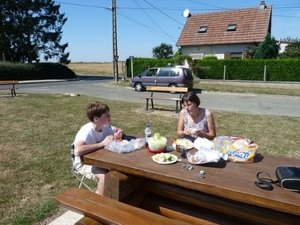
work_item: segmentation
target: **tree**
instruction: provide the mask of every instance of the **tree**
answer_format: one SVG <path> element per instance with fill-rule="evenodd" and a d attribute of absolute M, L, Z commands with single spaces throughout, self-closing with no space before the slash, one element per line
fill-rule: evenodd
<path fill-rule="evenodd" d="M 284 38 L 280 39 L 281 41 L 294 42 L 300 42 L 300 38 L 293 38 L 289 36 L 289 37 Z"/>
<path fill-rule="evenodd" d="M 182 55 L 182 50 L 180 47 L 174 54 L 173 56 L 175 60 L 178 56 Z"/>
<path fill-rule="evenodd" d="M 45 60 L 56 58 L 60 61 L 67 63 L 71 61 L 67 59 L 70 54 L 64 52 L 68 45 L 68 43 L 62 44 L 60 43 L 62 38 L 62 28 L 67 20 L 64 14 L 59 13 L 60 5 L 56 5 L 53 0 L 0 0 L 0 17 L 1 21 L 0 28 L 0 48 L 1 54 L 0 59 L 15 62 L 25 62 L 32 63 L 32 61 L 40 61 L 40 55 L 43 55 Z"/>
<path fill-rule="evenodd" d="M 187 61 L 187 62 L 190 68 L 191 67 L 195 64 L 194 63 L 192 57 L 187 55 L 178 55 L 175 59 L 175 63 L 179 65 L 185 65 L 185 61 Z"/>
<path fill-rule="evenodd" d="M 285 47 L 285 51 L 280 55 L 280 58 L 300 58 L 300 41 L 298 41 L 293 43 L 292 43 L 288 45 Z"/>
<path fill-rule="evenodd" d="M 173 52 L 172 45 L 166 44 L 167 43 L 163 43 L 158 46 L 153 48 L 152 51 L 153 57 L 159 59 L 169 59 L 173 58 Z"/>
<path fill-rule="evenodd" d="M 254 56 L 258 48 L 259 44 L 259 43 L 254 42 L 249 46 L 245 49 L 245 50 L 247 54 L 250 59 L 253 58 L 254 58 Z"/>
<path fill-rule="evenodd" d="M 274 37 L 271 37 L 270 33 L 268 33 L 265 38 L 263 42 L 260 43 L 256 52 L 254 56 L 255 59 L 270 59 L 275 58 L 278 56 L 279 48 Z"/>

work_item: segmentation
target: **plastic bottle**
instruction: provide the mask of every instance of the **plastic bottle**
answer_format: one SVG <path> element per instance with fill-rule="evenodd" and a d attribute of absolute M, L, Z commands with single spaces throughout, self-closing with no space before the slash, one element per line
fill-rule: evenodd
<path fill-rule="evenodd" d="M 145 145 L 148 146 L 148 139 L 151 135 L 151 129 L 149 124 L 146 124 L 145 133 Z"/>

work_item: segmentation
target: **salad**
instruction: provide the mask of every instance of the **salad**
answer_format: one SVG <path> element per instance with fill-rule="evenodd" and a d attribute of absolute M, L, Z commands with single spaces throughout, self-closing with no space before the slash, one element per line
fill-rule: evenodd
<path fill-rule="evenodd" d="M 167 139 L 166 138 L 161 136 L 159 133 L 155 133 L 153 137 L 148 138 L 148 143 L 150 150 L 160 150 L 165 148 L 166 146 Z"/>
<path fill-rule="evenodd" d="M 160 153 L 158 154 L 157 154 L 151 157 L 156 161 L 159 162 L 172 162 L 176 160 L 178 158 L 175 155 L 167 153 Z"/>

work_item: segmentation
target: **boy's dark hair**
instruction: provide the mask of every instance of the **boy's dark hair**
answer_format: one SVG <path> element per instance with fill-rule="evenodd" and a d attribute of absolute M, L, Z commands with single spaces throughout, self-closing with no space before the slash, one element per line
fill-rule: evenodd
<path fill-rule="evenodd" d="M 105 104 L 99 101 L 95 101 L 97 102 L 91 103 L 87 106 L 86 111 L 87 116 L 92 123 L 94 120 L 94 116 L 101 117 L 102 114 L 108 112 L 109 112 L 109 107 Z"/>
<path fill-rule="evenodd" d="M 183 103 L 190 101 L 188 102 L 192 102 L 195 103 L 198 107 L 200 104 L 200 100 L 198 96 L 192 91 L 190 91 L 186 93 L 182 96 L 181 103 L 181 104 L 185 104 Z"/>

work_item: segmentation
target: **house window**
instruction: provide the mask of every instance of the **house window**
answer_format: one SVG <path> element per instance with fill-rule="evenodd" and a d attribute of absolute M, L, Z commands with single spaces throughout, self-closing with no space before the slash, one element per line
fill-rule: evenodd
<path fill-rule="evenodd" d="M 236 31 L 236 26 L 238 25 L 234 24 L 229 24 L 227 28 L 227 31 Z"/>
<path fill-rule="evenodd" d="M 206 33 L 207 29 L 207 26 L 200 26 L 200 29 L 199 27 L 198 33 Z"/>
<path fill-rule="evenodd" d="M 204 53 L 191 53 L 189 56 L 194 60 L 200 60 L 204 57 Z"/>
<path fill-rule="evenodd" d="M 233 59 L 242 59 L 242 52 L 234 52 L 230 53 L 230 58 Z"/>

